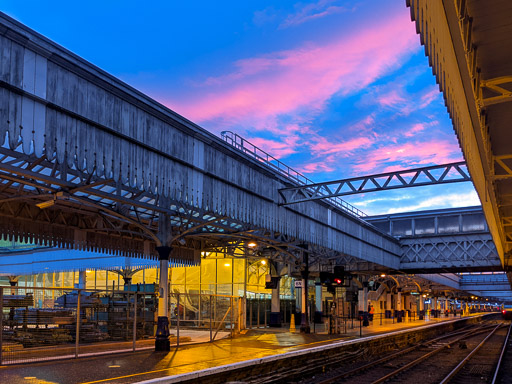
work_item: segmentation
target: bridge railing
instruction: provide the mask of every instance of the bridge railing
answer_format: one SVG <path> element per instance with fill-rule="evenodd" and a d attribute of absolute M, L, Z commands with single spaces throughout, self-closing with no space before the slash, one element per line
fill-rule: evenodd
<path fill-rule="evenodd" d="M 224 141 L 247 155 L 252 157 L 266 166 L 289 179 L 293 182 L 301 185 L 314 184 L 312 180 L 282 162 L 253 144 L 239 135 L 231 131 L 221 131 L 221 137 Z M 363 217 L 367 216 L 364 212 L 338 197 L 323 199 L 328 203 L 352 215 L 359 217 Z"/>

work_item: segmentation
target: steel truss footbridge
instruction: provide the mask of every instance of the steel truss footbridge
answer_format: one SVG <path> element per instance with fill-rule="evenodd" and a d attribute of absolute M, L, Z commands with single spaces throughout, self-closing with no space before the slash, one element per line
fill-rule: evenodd
<path fill-rule="evenodd" d="M 347 254 L 393 269 L 399 268 L 399 244 L 393 237 L 382 233 L 359 217 L 363 213 L 339 199 L 290 207 L 279 207 L 279 189 L 303 183 L 298 173 L 277 171 L 270 167 L 271 161 L 262 162 L 255 152 L 250 154 L 215 136 L 5 15 L 0 15 L 0 139 L 0 231 L 6 237 L 48 246 L 91 250 L 144 258 L 157 258 L 157 247 L 172 247 L 171 263 L 188 265 L 199 263 L 201 252 L 222 251 L 233 254 L 236 249 L 243 249 L 245 254 L 259 252 L 291 266 L 300 266 L 305 244 L 312 261 L 340 254 Z M 255 239 L 258 243 L 257 251 L 246 245 Z"/>
<path fill-rule="evenodd" d="M 162 247 L 170 250 L 170 262 L 178 266 L 199 264 L 202 252 L 224 252 L 228 254 L 262 255 L 288 266 L 288 273 L 299 273 L 307 252 L 310 264 L 320 270 L 322 264 L 357 264 L 356 270 L 375 271 L 399 271 L 403 262 L 404 248 L 402 240 L 366 221 L 364 213 L 339 198 L 342 186 L 332 195 L 316 198 L 325 189 L 317 188 L 314 196 L 308 195 L 314 183 L 234 134 L 226 132 L 222 140 L 61 47 L 5 15 L 0 14 L 0 224 L 0 232 L 4 237 L 46 246 L 105 252 L 125 256 L 156 259 Z M 356 186 L 358 181 L 350 180 L 343 185 L 362 190 L 372 184 L 376 190 L 416 185 L 452 182 L 453 170 L 459 182 L 470 179 L 461 163 L 442 166 L 436 177 L 436 169 L 403 171 L 420 173 L 412 178 L 399 172 L 381 185 L 377 179 L 390 175 L 374 175 Z M 286 193 L 301 187 L 309 199 L 287 204 Z M 426 270 L 421 259 L 416 267 Z M 257 247 L 249 246 L 255 240 Z"/>

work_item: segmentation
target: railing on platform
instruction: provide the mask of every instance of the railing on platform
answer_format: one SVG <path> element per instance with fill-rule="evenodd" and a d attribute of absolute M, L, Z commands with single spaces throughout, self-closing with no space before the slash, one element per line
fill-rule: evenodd
<path fill-rule="evenodd" d="M 154 348 L 154 339 L 158 309 L 157 305 L 158 301 L 155 292 L 124 290 L 113 291 L 76 289 L 17 287 L 0 287 L 0 365 L 77 357 Z M 238 297 L 210 295 L 170 294 L 171 344 L 179 346 L 179 340 L 189 341 L 191 335 L 204 338 L 203 332 L 209 329 L 211 341 L 221 332 L 232 336 L 240 331 L 240 320 L 243 316 L 243 307 Z M 188 333 L 188 338 L 180 336 L 180 331 Z M 199 307 L 192 307 L 196 302 Z M 130 288 L 137 289 L 137 285 Z M 182 308 L 181 312 L 176 308 Z"/>
<path fill-rule="evenodd" d="M 261 149 L 251 143 L 239 135 L 231 131 L 221 131 L 221 138 L 227 143 L 244 153 L 254 158 L 266 166 L 284 176 L 294 182 L 301 185 L 314 184 L 314 182 L 299 172 L 295 170 Z M 334 206 L 357 217 L 363 217 L 367 216 L 364 212 L 338 197 L 334 197 L 325 199 L 323 200 Z M 321 193 L 323 191 L 316 191 L 317 193 Z"/>
<path fill-rule="evenodd" d="M 170 293 L 170 322 L 171 328 L 176 330 L 176 343 L 179 347 L 180 339 L 180 330 L 193 329 L 207 331 L 210 341 L 214 341 L 220 332 L 228 332 L 231 337 L 238 333 L 244 328 L 243 321 L 243 317 L 245 312 L 242 298 L 238 297 L 219 295 L 180 293 Z"/>

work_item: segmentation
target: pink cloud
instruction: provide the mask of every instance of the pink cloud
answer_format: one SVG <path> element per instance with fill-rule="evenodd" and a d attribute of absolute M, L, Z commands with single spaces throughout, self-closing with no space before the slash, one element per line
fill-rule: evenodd
<path fill-rule="evenodd" d="M 404 135 L 406 137 L 412 137 L 418 133 L 423 131 L 425 129 L 425 125 L 421 123 L 420 123 L 413 125 L 412 128 L 407 131 Z"/>
<path fill-rule="evenodd" d="M 295 153 L 298 151 L 296 149 L 299 141 L 299 137 L 295 136 L 287 136 L 283 142 L 267 139 L 255 137 L 256 138 L 250 138 L 247 140 L 257 147 L 261 149 L 277 159 L 279 159 Z"/>
<path fill-rule="evenodd" d="M 375 150 L 367 152 L 364 160 L 357 163 L 353 168 L 358 174 L 380 173 L 387 172 L 409 168 L 425 166 L 431 164 L 443 164 L 462 160 L 460 149 L 456 143 L 434 139 L 426 142 L 412 142 L 399 145 L 393 145 L 379 148 Z M 385 166 L 390 163 L 399 163 L 391 166 Z"/>
<path fill-rule="evenodd" d="M 429 105 L 437 98 L 440 93 L 439 89 L 436 87 L 432 87 L 431 89 L 421 96 L 421 101 L 420 108 L 425 108 Z"/>
<path fill-rule="evenodd" d="M 378 101 L 382 106 L 393 107 L 397 105 L 397 104 L 401 104 L 405 102 L 405 100 L 401 95 L 400 96 L 396 90 L 393 90 L 388 93 L 380 96 L 378 97 Z"/>
<path fill-rule="evenodd" d="M 337 141 L 328 140 L 327 138 L 318 136 L 319 137 L 313 138 L 313 142 L 310 146 L 312 153 L 316 155 L 338 154 L 342 157 L 346 157 L 350 155 L 350 153 L 357 149 L 366 148 L 373 144 L 373 140 L 368 137 L 358 137 L 344 141 Z"/>
<path fill-rule="evenodd" d="M 310 174 L 322 172 L 332 172 L 336 170 L 336 168 L 332 166 L 329 162 L 313 162 L 298 167 L 299 172 L 307 174 Z"/>
<path fill-rule="evenodd" d="M 280 27 L 284 28 L 292 26 L 299 25 L 311 20 L 321 18 L 330 15 L 346 11 L 345 7 L 334 5 L 330 5 L 336 1 L 330 0 L 321 0 L 316 3 L 303 5 L 300 3 L 296 5 L 297 12 L 288 16 L 285 20 Z"/>
<path fill-rule="evenodd" d="M 266 129 L 278 116 L 301 112 L 317 114 L 323 110 L 327 101 L 335 94 L 349 94 L 366 86 L 390 70 L 401 65 L 403 57 L 419 48 L 413 26 L 405 10 L 400 13 L 386 17 L 382 21 L 364 26 L 355 34 L 339 36 L 329 44 L 321 45 L 305 45 L 299 48 L 238 61 L 234 72 L 217 78 L 209 78 L 200 90 L 196 92 L 194 100 L 169 100 L 164 103 L 178 112 L 200 123 L 215 120 L 218 126 L 220 121 L 230 125 L 245 123 L 250 124 L 256 129 Z"/>

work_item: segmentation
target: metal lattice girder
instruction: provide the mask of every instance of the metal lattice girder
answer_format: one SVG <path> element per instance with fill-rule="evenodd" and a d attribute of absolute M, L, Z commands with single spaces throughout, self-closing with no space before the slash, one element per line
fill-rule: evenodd
<path fill-rule="evenodd" d="M 464 161 L 446 164 L 398 171 L 366 176 L 351 178 L 280 189 L 279 192 L 285 201 L 280 205 L 285 205 L 328 198 L 378 191 L 412 187 L 468 181 L 472 181 L 471 180 Z"/>
<path fill-rule="evenodd" d="M 427 236 L 401 239 L 402 254 L 400 264 L 400 270 L 405 271 L 429 271 L 433 273 L 441 271 L 494 271 L 501 270 L 501 265 L 500 260 L 490 234 L 486 233 L 473 233 L 471 234 L 462 234 Z"/>

